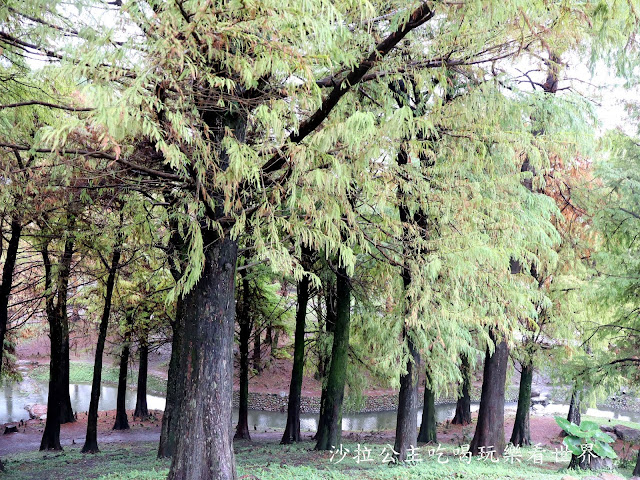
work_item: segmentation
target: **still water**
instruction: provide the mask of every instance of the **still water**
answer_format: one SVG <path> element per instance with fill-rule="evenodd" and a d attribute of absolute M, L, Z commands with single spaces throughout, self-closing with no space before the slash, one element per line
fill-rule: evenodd
<path fill-rule="evenodd" d="M 15 383 L 4 381 L 0 388 L 0 424 L 30 419 L 29 414 L 25 406 L 35 404 L 47 405 L 48 387 L 47 382 L 39 382 L 25 377 L 21 383 Z M 91 385 L 87 384 L 71 384 L 69 390 L 72 407 L 75 412 L 84 412 L 88 410 L 90 401 Z M 117 388 L 110 386 L 102 386 L 99 404 L 99 410 L 110 410 L 116 408 Z M 148 409 L 164 410 L 165 398 L 147 394 Z M 135 409 L 136 397 L 136 390 L 127 390 L 126 395 L 126 409 Z"/>
<path fill-rule="evenodd" d="M 26 377 L 21 383 L 4 382 L 0 387 L 0 424 L 30 419 L 26 405 L 47 403 L 48 386 L 46 382 L 38 382 Z M 353 431 L 375 431 L 396 429 L 396 411 L 381 412 L 349 414 L 343 417 L 342 430 Z M 249 428 L 259 431 L 274 429 L 284 429 L 286 425 L 286 413 L 250 410 L 248 414 Z M 84 412 L 88 410 L 90 399 L 91 384 L 72 384 L 69 389 L 73 411 Z M 596 409 L 588 408 L 585 415 L 629 421 L 640 422 L 640 413 L 631 411 L 607 409 Z M 99 406 L 99 410 L 112 410 L 116 408 L 117 387 L 102 385 Z M 550 404 L 545 407 L 537 404 L 534 408 L 535 414 L 567 416 L 568 405 Z M 436 405 L 436 417 L 438 422 L 443 422 L 454 417 L 455 404 L 446 403 Z M 301 414 L 301 431 L 317 431 L 318 414 Z M 165 399 L 159 396 L 147 395 L 148 408 L 152 410 L 164 410 Z M 127 409 L 135 408 L 136 394 L 135 390 L 128 390 L 126 396 Z M 508 402 L 505 406 L 505 411 L 515 411 L 517 404 Z M 237 410 L 234 410 L 233 418 L 234 425 L 237 420 Z M 473 403 L 471 411 L 477 411 L 478 405 Z M 418 423 L 419 425 L 422 412 L 418 411 Z"/>

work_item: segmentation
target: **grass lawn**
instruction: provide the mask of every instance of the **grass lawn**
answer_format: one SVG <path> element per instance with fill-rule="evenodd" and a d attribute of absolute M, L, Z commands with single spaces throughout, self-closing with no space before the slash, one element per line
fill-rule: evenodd
<path fill-rule="evenodd" d="M 511 461 L 503 459 L 496 463 L 474 459 L 468 464 L 453 455 L 455 445 L 441 445 L 444 456 L 429 455 L 430 446 L 423 446 L 420 450 L 422 461 L 412 465 L 383 465 L 381 454 L 386 445 L 378 444 L 361 445 L 361 452 L 365 447 L 371 449 L 370 457 L 373 461 L 357 463 L 353 457 L 358 445 L 349 443 L 342 445 L 351 452 L 339 463 L 335 463 L 342 456 L 337 454 L 331 462 L 331 452 L 314 452 L 311 441 L 286 447 L 275 443 L 259 443 L 237 442 L 235 446 L 238 469 L 238 477 L 255 480 L 352 480 L 356 479 L 375 480 L 441 480 L 468 479 L 559 480 L 567 474 L 579 478 L 595 473 L 569 471 L 565 469 L 567 462 L 556 463 L 555 453 L 547 449 L 542 452 L 542 464 L 536 464 L 529 458 L 539 453 L 532 448 L 521 448 L 520 463 L 515 458 Z M 170 461 L 155 459 L 157 445 L 154 441 L 130 445 L 105 444 L 100 453 L 84 455 L 79 452 L 81 446 L 66 449 L 63 453 L 48 453 L 32 452 L 12 455 L 4 459 L 7 471 L 3 478 L 14 480 L 49 480 L 97 478 L 103 480 L 128 480 L 132 479 L 165 480 Z M 630 469 L 617 470 L 623 476 L 630 476 Z"/>

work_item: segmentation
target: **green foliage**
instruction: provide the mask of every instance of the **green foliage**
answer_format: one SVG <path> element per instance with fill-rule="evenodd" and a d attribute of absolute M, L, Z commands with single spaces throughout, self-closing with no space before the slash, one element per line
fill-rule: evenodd
<path fill-rule="evenodd" d="M 613 438 L 600 430 L 600 426 L 597 423 L 589 421 L 582 421 L 579 426 L 561 417 L 555 417 L 557 423 L 567 434 L 563 440 L 563 444 L 576 456 L 581 456 L 590 447 L 595 455 L 602 458 L 609 458 L 614 459 L 618 456 L 608 443 L 614 442 Z"/>

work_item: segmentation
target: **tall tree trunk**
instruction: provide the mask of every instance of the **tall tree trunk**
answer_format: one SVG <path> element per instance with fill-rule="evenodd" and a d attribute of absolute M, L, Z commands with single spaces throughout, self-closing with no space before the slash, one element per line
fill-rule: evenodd
<path fill-rule="evenodd" d="M 405 367 L 406 373 L 402 374 L 400 380 L 400 388 L 398 405 L 395 444 L 394 448 L 398 461 L 403 462 L 406 458 L 407 449 L 417 444 L 417 413 L 418 367 L 420 360 L 419 352 L 405 326 L 403 326 L 403 341 L 406 342 L 409 354 Z M 399 216 L 402 223 L 404 236 L 408 237 L 408 222 L 416 220 L 406 205 L 406 193 L 400 185 L 398 189 L 399 205 Z M 411 273 L 409 267 L 403 267 L 401 274 L 405 296 L 405 303 L 410 301 L 406 297 L 411 281 Z M 397 157 L 398 167 L 406 166 L 409 158 L 406 148 L 402 145 Z M 405 315 L 409 315 L 411 307 L 405 305 Z M 408 257 L 410 254 L 406 246 L 403 254 Z"/>
<path fill-rule="evenodd" d="M 52 275 L 52 265 L 48 249 L 48 244 L 43 245 L 41 251 L 45 272 L 45 308 L 48 320 L 50 333 L 50 363 L 49 388 L 47 406 L 47 417 L 41 442 L 40 450 L 62 450 L 59 437 L 62 420 L 63 405 L 69 395 L 68 382 L 65 388 L 65 370 L 69 364 L 64 362 L 65 348 L 65 338 L 68 346 L 68 328 L 65 330 L 64 319 L 66 315 L 66 306 L 68 285 L 73 248 L 73 238 L 68 235 L 61 259 L 56 284 L 56 293 L 52 289 L 53 282 Z M 68 356 L 68 347 L 65 352 Z"/>
<path fill-rule="evenodd" d="M 60 390 L 62 394 L 61 404 L 60 423 L 62 424 L 75 422 L 75 416 L 74 415 L 70 397 L 70 348 L 69 329 L 68 316 L 65 308 L 65 312 L 61 312 L 62 316 L 61 317 L 63 333 L 62 342 L 62 359 L 63 365 Z"/>
<path fill-rule="evenodd" d="M 325 291 L 325 296 L 326 314 L 324 327 L 326 335 L 331 335 L 332 339 L 336 323 L 336 305 L 335 284 L 328 283 L 324 285 Z M 331 354 L 323 348 L 319 351 L 322 367 L 322 373 L 319 379 L 322 380 L 322 385 L 320 402 L 320 406 L 324 405 L 327 394 L 327 389 L 328 385 L 327 380 L 328 373 L 330 370 L 331 358 Z M 317 430 L 313 437 L 316 441 L 318 437 L 318 431 Z"/>
<path fill-rule="evenodd" d="M 293 366 L 290 384 L 287 420 L 285 431 L 281 440 L 281 444 L 288 444 L 300 441 L 300 417 L 301 393 L 303 378 L 305 358 L 305 336 L 306 314 L 309 297 L 309 286 L 310 282 L 309 278 L 306 274 L 297 284 L 297 303 Z"/>
<path fill-rule="evenodd" d="M 97 453 L 99 450 L 97 440 L 98 409 L 101 385 L 101 377 L 103 361 L 103 354 L 107 331 L 116 276 L 120 260 L 121 252 L 122 237 L 119 232 L 117 242 L 114 247 L 111 264 L 109 268 L 106 286 L 105 302 L 99 328 L 99 333 L 96 348 L 89 410 L 87 424 L 87 430 L 85 442 L 81 451 L 83 453 Z"/>
<path fill-rule="evenodd" d="M 135 412 L 133 416 L 139 418 L 147 418 L 149 415 L 147 404 L 147 390 L 148 368 L 148 353 L 149 349 L 148 338 L 148 331 L 144 331 L 140 337 L 139 356 L 139 364 L 138 377 Z"/>
<path fill-rule="evenodd" d="M 531 359 L 521 365 L 521 372 L 517 410 L 512 434 L 510 439 L 510 443 L 515 446 L 527 446 L 531 444 L 530 421 L 531 395 L 533 375 L 534 368 Z"/>
<path fill-rule="evenodd" d="M 180 297 L 177 301 L 176 306 L 176 317 L 172 325 L 172 347 L 168 373 L 166 403 L 163 415 L 160 439 L 158 453 L 158 458 L 162 458 L 171 457 L 174 452 L 177 439 L 176 437 L 178 426 L 176 422 L 178 415 L 176 408 L 179 403 L 179 398 L 182 394 L 183 390 L 183 385 L 180 372 L 185 370 L 180 366 L 184 324 L 183 319 L 184 300 Z"/>
<path fill-rule="evenodd" d="M 173 480 L 233 480 L 236 476 L 232 439 L 233 346 L 234 338 L 235 300 L 234 294 L 237 253 L 236 241 L 216 238 L 215 233 L 203 230 L 203 238 L 205 247 L 203 272 L 198 282 L 185 296 L 184 325 L 181 366 L 184 379 L 184 394 L 177 408 L 177 440 L 168 479 Z"/>
<path fill-rule="evenodd" d="M 266 329 L 265 344 L 269 345 L 270 346 L 271 345 L 273 340 L 272 337 L 272 331 L 273 329 L 271 324 L 270 322 Z"/>
<path fill-rule="evenodd" d="M 429 372 L 426 373 L 424 397 L 424 401 L 420 431 L 418 437 L 418 442 L 429 443 L 437 443 L 437 429 L 435 411 L 435 393 Z"/>
<path fill-rule="evenodd" d="M 60 390 L 62 371 L 61 354 L 62 334 L 62 330 L 58 321 L 51 321 L 56 319 L 55 315 L 50 318 L 49 324 L 51 345 L 51 350 L 49 374 L 49 386 L 47 406 L 47 414 L 45 426 L 40 446 L 40 450 L 62 450 L 60 442 L 60 416 L 62 397 Z"/>
<path fill-rule="evenodd" d="M 60 268 L 58 280 L 58 286 L 56 314 L 58 315 L 62 330 L 61 347 L 61 375 L 58 379 L 60 384 L 58 388 L 61 395 L 60 406 L 60 423 L 62 424 L 74 422 L 75 420 L 71 404 L 69 388 L 70 384 L 70 357 L 69 325 L 67 310 L 68 285 L 70 274 L 73 253 L 75 245 L 75 240 L 73 236 L 69 235 L 66 240 L 62 257 L 60 261 Z M 70 228 L 75 228 L 75 217 L 71 217 L 69 221 Z"/>
<path fill-rule="evenodd" d="M 350 281 L 345 268 L 339 267 L 337 271 L 336 279 L 337 297 L 336 320 L 334 332 L 331 359 L 331 363 L 327 380 L 326 394 L 323 400 L 318 427 L 316 450 L 330 450 L 332 446 L 339 445 L 341 439 L 342 407 L 348 358 L 351 298 L 351 290 Z"/>
<path fill-rule="evenodd" d="M 508 357 L 508 347 L 505 340 L 497 341 L 495 335 L 492 331 L 490 335 L 495 344 L 494 355 L 490 355 L 488 346 L 486 353 L 482 389 L 478 420 L 474 436 L 470 445 L 471 455 L 479 455 L 481 447 L 493 447 L 497 455 L 502 455 L 505 447 L 504 428 L 504 410 L 505 386 Z"/>
<path fill-rule="evenodd" d="M 271 344 L 270 357 L 275 358 L 276 356 L 276 352 L 278 348 L 279 341 L 280 329 L 279 328 L 275 328 L 274 330 L 273 337 Z"/>
<path fill-rule="evenodd" d="M 406 372 L 400 376 L 400 387 L 397 416 L 394 450 L 397 454 L 397 461 L 404 462 L 407 456 L 407 450 L 417 445 L 418 430 L 417 422 L 418 368 L 420 361 L 420 355 L 411 338 L 405 329 L 403 332 L 403 336 L 406 341 L 409 355 L 405 364 Z"/>
<path fill-rule="evenodd" d="M 253 355 L 252 359 L 253 367 L 258 373 L 262 373 L 261 354 L 261 329 L 259 325 L 254 325 L 253 351 Z"/>
<path fill-rule="evenodd" d="M 12 287 L 14 270 L 17 262 L 17 256 L 22 227 L 18 217 L 13 217 L 11 223 L 11 234 L 3 267 L 2 284 L 0 284 L 0 376 L 1 378 L 3 367 L 3 360 L 4 342 L 6 334 L 8 322 L 8 305 Z M 0 472 L 5 470 L 2 462 L 0 459 Z M 0 257 L 2 252 L 0 247 Z"/>
<path fill-rule="evenodd" d="M 22 230 L 22 225 L 18 219 L 14 217 L 11 222 L 11 233 L 8 244 L 2 274 L 2 282 L 0 285 L 0 373 L 2 370 L 4 346 L 4 342 L 8 324 L 8 311 L 9 299 L 11 292 L 13 281 L 13 276 L 15 267 L 17 260 L 19 243 Z"/>
<path fill-rule="evenodd" d="M 456 406 L 456 409 L 452 424 L 467 425 L 471 423 L 471 400 L 470 396 L 471 382 L 471 371 L 467 354 L 461 354 L 461 365 L 460 369 L 463 380 Z"/>
<path fill-rule="evenodd" d="M 581 422 L 581 398 L 580 391 L 577 386 L 573 388 L 570 404 L 569 410 L 567 420 L 579 426 Z"/>
<path fill-rule="evenodd" d="M 251 440 L 248 425 L 248 405 L 249 383 L 249 344 L 251 333 L 251 323 L 249 306 L 250 298 L 250 286 L 246 274 L 246 270 L 241 270 L 242 284 L 242 296 L 239 311 L 237 316 L 240 329 L 239 342 L 240 357 L 239 374 L 239 402 L 238 421 L 236 429 L 235 438 Z"/>
<path fill-rule="evenodd" d="M 125 402 L 126 398 L 127 380 L 128 367 L 130 352 L 130 344 L 131 330 L 133 322 L 133 311 L 126 312 L 126 329 L 124 335 L 124 342 L 122 348 L 120 360 L 118 383 L 116 413 L 116 417 L 113 430 L 129 430 L 129 426 Z"/>

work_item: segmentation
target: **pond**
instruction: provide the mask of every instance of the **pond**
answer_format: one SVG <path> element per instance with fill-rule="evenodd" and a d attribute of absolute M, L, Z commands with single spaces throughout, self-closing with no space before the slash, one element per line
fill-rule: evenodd
<path fill-rule="evenodd" d="M 46 382 L 41 382 L 25 377 L 21 383 L 4 382 L 0 387 L 0 424 L 30 419 L 25 405 L 47 403 L 48 386 Z M 396 429 L 396 411 L 344 414 L 342 430 L 353 431 L 375 431 Z M 249 428 L 255 430 L 284 429 L 286 425 L 286 413 L 250 410 L 248 416 Z M 89 407 L 91 384 L 72 384 L 69 389 L 73 411 L 86 412 Z M 627 421 L 640 422 L 640 413 L 632 411 L 609 409 L 589 409 L 584 413 L 588 415 Z M 102 386 L 99 406 L 99 410 L 112 410 L 116 408 L 117 388 L 113 386 Z M 533 411 L 541 415 L 567 415 L 568 405 L 550 403 L 546 406 L 536 405 Z M 436 404 L 436 417 L 438 422 L 443 422 L 453 417 L 455 410 L 455 403 Z M 301 414 L 301 431 L 317 431 L 318 414 Z M 148 408 L 154 410 L 164 410 L 165 400 L 162 396 L 147 395 Z M 127 409 L 135 408 L 136 394 L 135 390 L 128 390 L 126 396 Z M 516 408 L 516 403 L 507 403 L 504 410 L 514 412 Z M 237 410 L 234 409 L 233 422 L 237 422 Z M 471 411 L 477 411 L 478 405 L 473 403 Z M 421 409 L 418 413 L 418 425 L 422 414 Z"/>
<path fill-rule="evenodd" d="M 19 383 L 5 381 L 0 388 L 0 424 L 10 422 L 16 422 L 30 418 L 25 406 L 35 404 L 47 405 L 48 383 L 36 381 L 25 376 L 23 381 Z M 75 412 L 84 412 L 88 410 L 90 401 L 91 385 L 87 384 L 71 384 L 69 390 L 72 407 Z M 116 408 L 117 388 L 112 386 L 102 386 L 99 404 L 99 410 L 110 410 Z M 164 410 L 165 401 L 162 396 L 147 395 L 148 409 Z M 126 409 L 135 409 L 136 390 L 126 390 Z"/>

